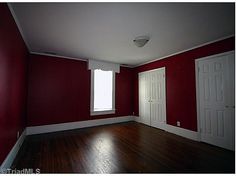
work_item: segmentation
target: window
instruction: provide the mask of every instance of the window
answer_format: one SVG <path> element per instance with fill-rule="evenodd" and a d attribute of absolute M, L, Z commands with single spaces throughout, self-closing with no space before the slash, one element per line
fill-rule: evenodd
<path fill-rule="evenodd" d="M 114 97 L 115 91 L 115 73 L 112 71 L 105 71 L 98 69 L 94 69 L 96 70 L 91 70 L 91 115 L 114 114 L 112 113 L 115 113 L 115 95 Z"/>

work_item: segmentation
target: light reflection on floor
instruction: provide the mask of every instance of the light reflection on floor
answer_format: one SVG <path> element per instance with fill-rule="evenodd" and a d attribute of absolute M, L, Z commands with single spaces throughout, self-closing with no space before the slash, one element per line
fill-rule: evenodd
<path fill-rule="evenodd" d="M 114 173 L 117 167 L 118 166 L 113 165 L 113 163 L 117 163 L 117 153 L 114 147 L 113 141 L 113 137 L 111 134 L 107 133 L 102 133 L 95 136 L 91 146 L 92 146 L 92 153 L 91 151 L 88 155 L 88 158 L 93 161 L 93 164 L 89 166 L 91 168 L 87 168 L 92 172 L 90 173 Z M 96 168 L 96 170 L 93 169 Z"/>

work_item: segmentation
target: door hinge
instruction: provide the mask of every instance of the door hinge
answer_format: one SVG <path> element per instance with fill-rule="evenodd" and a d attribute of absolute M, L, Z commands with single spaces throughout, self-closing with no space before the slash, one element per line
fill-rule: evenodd
<path fill-rule="evenodd" d="M 198 67 L 198 72 L 200 72 L 200 67 Z"/>
<path fill-rule="evenodd" d="M 202 133 L 202 128 L 200 128 L 200 133 Z"/>

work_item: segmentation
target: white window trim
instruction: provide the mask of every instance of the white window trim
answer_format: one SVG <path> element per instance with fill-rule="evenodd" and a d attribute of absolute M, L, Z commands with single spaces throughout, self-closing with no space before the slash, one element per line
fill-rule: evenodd
<path fill-rule="evenodd" d="M 113 73 L 112 83 L 113 83 L 112 87 L 113 85 L 112 90 L 112 109 L 110 110 L 98 111 L 94 111 L 94 70 L 91 70 L 91 92 L 90 107 L 90 114 L 91 116 L 100 115 L 111 114 L 115 114 L 115 74 L 114 70 L 112 73 Z"/>

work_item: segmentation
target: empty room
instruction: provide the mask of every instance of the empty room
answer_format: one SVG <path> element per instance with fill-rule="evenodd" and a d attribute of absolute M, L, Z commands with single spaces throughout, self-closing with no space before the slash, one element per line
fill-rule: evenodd
<path fill-rule="evenodd" d="M 197 2 L 149 2 L 70 2 L 1 2 L 0 7 L 0 166 L 0 173 L 6 174 L 61 173 L 103 174 L 124 173 L 235 173 L 235 6 L 235 2 L 213 2 L 209 3 Z"/>

